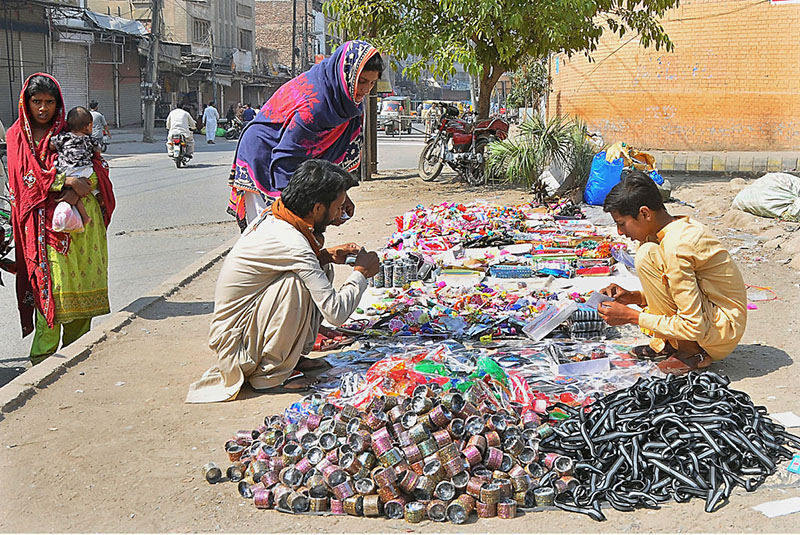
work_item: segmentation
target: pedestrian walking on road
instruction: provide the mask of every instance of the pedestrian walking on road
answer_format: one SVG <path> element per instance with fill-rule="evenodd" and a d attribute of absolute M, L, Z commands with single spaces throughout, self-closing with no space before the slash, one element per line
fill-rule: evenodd
<path fill-rule="evenodd" d="M 214 139 L 216 135 L 217 124 L 220 116 L 214 105 L 216 101 L 210 100 L 203 114 L 203 123 L 206 129 L 206 138 L 208 144 L 213 144 L 215 143 Z"/>
<path fill-rule="evenodd" d="M 107 145 L 105 138 L 107 136 L 109 140 L 112 136 L 109 130 L 107 121 L 103 114 L 99 110 L 99 104 L 96 100 L 89 103 L 89 109 L 91 113 L 93 120 L 92 136 L 105 146 Z"/>
<path fill-rule="evenodd" d="M 326 249 L 321 248 L 326 227 L 340 217 L 348 189 L 357 183 L 354 177 L 338 166 L 322 160 L 306 160 L 296 171 L 278 200 L 246 229 L 223 263 L 216 287 L 214 313 L 211 322 L 209 345 L 217 354 L 217 364 L 205 372 L 202 378 L 191 385 L 186 400 L 190 403 L 216 402 L 235 399 L 246 379 L 254 389 L 271 393 L 303 392 L 314 383 L 303 373 L 319 369 L 319 362 L 300 356 L 311 351 L 323 319 L 336 326 L 343 324 L 354 311 L 367 287 L 367 279 L 377 273 L 379 262 L 377 254 L 352 243 Z M 333 264 L 343 265 L 349 255 L 356 255 L 353 271 L 338 292 L 333 286 Z"/>
<path fill-rule="evenodd" d="M 229 182 L 232 188 L 228 210 L 243 229 L 277 198 L 301 163 L 310 158 L 323 159 L 337 164 L 349 171 L 354 171 L 359 165 L 363 141 L 362 124 L 363 102 L 381 75 L 384 65 L 380 55 L 372 45 L 363 41 L 348 41 L 338 48 L 334 54 L 288 82 L 278 89 L 249 124 L 239 140 Z M 344 212 L 346 218 L 352 216 L 354 209 L 352 201 L 347 196 Z"/>
<path fill-rule="evenodd" d="M 47 74 L 38 73 L 29 77 L 24 84 L 19 101 L 19 117 L 7 132 L 9 179 L 9 188 L 13 199 L 12 210 L 13 229 L 17 258 L 17 298 L 23 337 L 36 330 L 29 355 L 33 364 L 37 364 L 60 348 L 70 344 L 90 329 L 92 317 L 107 314 L 109 310 L 107 275 L 108 258 L 106 230 L 115 206 L 115 200 L 106 162 L 96 153 L 92 160 L 93 174 L 86 179 L 56 173 L 54 166 L 57 153 L 50 148 L 50 139 L 62 131 L 65 124 L 65 114 L 61 90 L 55 78 Z M 52 229 L 54 207 L 62 200 L 74 204 L 80 197 L 91 220 L 82 234 L 56 233 Z M 98 188 L 106 205 L 102 208 L 91 191 Z"/>
<path fill-rule="evenodd" d="M 246 124 L 253 120 L 256 115 L 256 109 L 255 111 L 248 102 L 245 106 L 243 113 L 243 122 Z"/>

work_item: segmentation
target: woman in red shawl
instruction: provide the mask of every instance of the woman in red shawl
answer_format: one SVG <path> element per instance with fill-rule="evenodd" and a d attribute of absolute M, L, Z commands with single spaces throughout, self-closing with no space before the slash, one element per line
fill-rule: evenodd
<path fill-rule="evenodd" d="M 65 124 L 65 113 L 60 86 L 51 75 L 38 73 L 29 77 L 22 89 L 19 102 L 19 118 L 7 131 L 7 153 L 13 228 L 17 261 L 17 296 L 23 337 L 36 329 L 30 353 L 32 363 L 37 364 L 62 347 L 70 344 L 90 329 L 92 317 L 109 313 L 107 275 L 108 258 L 106 232 L 115 203 L 106 162 L 97 156 L 93 161 L 94 174 L 87 179 L 58 175 L 54 164 L 57 154 L 48 147 L 51 137 L 60 132 Z M 83 233 L 59 233 L 52 230 L 53 210 L 61 199 L 72 203 L 81 197 L 91 220 Z M 92 190 L 99 190 L 99 197 L 105 202 L 102 208 Z"/>

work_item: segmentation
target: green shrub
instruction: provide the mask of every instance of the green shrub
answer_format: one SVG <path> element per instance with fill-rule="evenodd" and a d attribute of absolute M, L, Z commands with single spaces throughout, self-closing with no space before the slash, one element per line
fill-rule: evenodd
<path fill-rule="evenodd" d="M 563 116 L 557 116 L 547 120 L 537 117 L 527 120 L 520 125 L 521 135 L 501 141 L 497 141 L 488 145 L 486 167 L 488 175 L 492 179 L 516 185 L 524 185 L 529 188 L 539 197 L 543 198 L 547 196 L 544 185 L 540 179 L 541 174 L 552 164 L 571 171 L 562 185 L 574 184 L 578 185 L 585 184 L 596 148 L 587 135 L 587 127 L 581 120 Z"/>

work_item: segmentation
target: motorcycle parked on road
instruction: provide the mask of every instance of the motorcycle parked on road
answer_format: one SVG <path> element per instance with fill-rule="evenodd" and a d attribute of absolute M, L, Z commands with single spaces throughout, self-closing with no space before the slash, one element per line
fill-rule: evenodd
<path fill-rule="evenodd" d="M 240 136 L 244 127 L 244 122 L 236 117 L 234 117 L 227 128 L 224 137 L 228 140 L 232 140 L 239 139 Z"/>
<path fill-rule="evenodd" d="M 192 157 L 187 154 L 186 138 L 183 134 L 175 133 L 171 135 L 172 146 L 171 144 L 171 153 L 170 155 L 174 161 L 177 168 L 180 168 L 186 165 Z"/>
<path fill-rule="evenodd" d="M 438 128 L 434 136 L 426 144 L 419 158 L 419 174 L 424 181 L 433 181 L 438 177 L 445 163 L 455 171 L 460 179 L 471 185 L 481 185 L 486 181 L 484 152 L 487 145 L 493 141 L 507 139 L 510 124 L 501 118 L 493 117 L 480 121 L 470 122 L 460 118 L 458 108 L 449 104 L 436 104 L 442 111 Z"/>

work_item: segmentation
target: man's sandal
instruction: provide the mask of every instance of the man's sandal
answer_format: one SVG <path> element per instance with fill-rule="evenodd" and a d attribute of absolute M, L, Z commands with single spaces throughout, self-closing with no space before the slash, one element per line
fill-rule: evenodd
<path fill-rule="evenodd" d="M 635 346 L 629 350 L 629 355 L 637 359 L 655 362 L 659 362 L 668 358 L 676 352 L 676 349 L 672 347 L 669 343 L 665 343 L 664 350 L 657 352 L 648 345 Z"/>
<path fill-rule="evenodd" d="M 330 369 L 331 365 L 321 358 L 310 359 L 304 356 L 300 356 L 297 365 L 295 366 L 295 370 L 306 373 L 310 373 Z"/>
<path fill-rule="evenodd" d="M 691 355 L 685 353 L 677 352 L 673 353 L 673 355 L 657 364 L 658 368 L 665 374 L 671 374 L 677 376 L 685 375 L 689 372 L 707 368 L 711 365 L 712 360 L 706 352 L 704 351 Z"/>
<path fill-rule="evenodd" d="M 272 394 L 285 394 L 304 393 L 312 389 L 312 387 L 316 385 L 318 381 L 306 377 L 303 372 L 295 370 L 290 375 L 281 385 L 268 389 L 256 390 L 261 393 Z"/>

